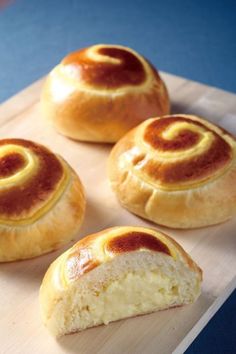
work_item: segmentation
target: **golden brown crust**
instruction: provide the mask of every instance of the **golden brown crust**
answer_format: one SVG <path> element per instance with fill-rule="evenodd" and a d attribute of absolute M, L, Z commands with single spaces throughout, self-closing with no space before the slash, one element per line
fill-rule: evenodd
<path fill-rule="evenodd" d="M 44 323 L 55 337 L 101 324 L 132 316 L 138 315 L 175 306 L 194 302 L 200 294 L 202 275 L 202 271 L 182 248 L 171 238 L 156 230 L 142 227 L 122 226 L 104 230 L 92 235 L 85 237 L 55 260 L 50 266 L 44 277 L 40 290 L 40 303 L 42 316 Z M 109 244 L 114 246 L 115 241 L 115 247 L 110 248 Z M 137 306 L 140 302 L 143 306 Z"/>
<path fill-rule="evenodd" d="M 8 170 L 0 176 L 0 261 L 10 261 L 20 259 L 29 258 L 54 250 L 70 240 L 74 237 L 80 226 L 83 218 L 85 206 L 85 199 L 82 185 L 78 177 L 66 162 L 41 145 L 33 142 L 19 139 L 10 139 L 0 141 L 0 156 L 3 162 L 2 168 Z M 19 161 L 25 162 L 20 164 Z"/>
<path fill-rule="evenodd" d="M 2 173 L 1 177 L 9 178 L 22 170 L 26 169 L 30 162 L 30 158 L 23 155 L 14 151 L 14 147 L 19 146 L 23 148 L 22 152 L 27 151 L 35 160 L 35 166 L 25 179 L 21 180 L 20 176 L 14 181 L 14 185 L 5 183 L 0 191 L 0 219 L 11 219 L 18 220 L 22 218 L 22 216 L 26 217 L 27 214 L 33 215 L 42 206 L 43 202 L 51 198 L 63 179 L 63 167 L 59 159 L 51 152 L 43 146 L 27 140 L 19 139 L 5 139 L 0 141 L 0 152 L 2 147 L 6 148 L 9 147 L 8 151 L 6 150 L 0 161 L 0 165 Z"/>
<path fill-rule="evenodd" d="M 60 275 L 62 282 L 64 285 L 71 281 L 75 281 L 84 274 L 115 257 L 125 253 L 137 251 L 141 252 L 146 251 L 158 252 L 176 259 L 180 259 L 187 264 L 194 271 L 198 272 L 201 278 L 202 271 L 177 242 L 165 234 L 153 229 L 140 227 L 118 227 L 110 228 L 88 236 L 78 242 L 62 256 L 63 260 L 62 262 L 59 261 L 61 274 Z"/>
<path fill-rule="evenodd" d="M 46 118 L 51 120 L 59 132 L 71 138 L 88 141 L 109 142 L 115 142 L 129 130 L 150 116 L 161 115 L 169 113 L 169 99 L 165 85 L 154 68 L 140 55 L 128 48 L 119 46 L 98 45 L 87 48 L 69 55 L 51 72 L 46 81 L 42 94 L 42 104 Z"/>
<path fill-rule="evenodd" d="M 117 88 L 126 85 L 138 85 L 144 82 L 146 78 L 145 70 L 142 64 L 135 55 L 128 51 L 120 48 L 110 47 L 102 47 L 97 50 L 98 54 L 117 60 L 114 66 L 114 62 L 105 62 L 99 63 L 95 60 L 87 55 L 88 50 L 86 48 L 69 54 L 63 59 L 61 64 L 63 65 L 65 71 L 72 77 L 76 76 L 80 82 L 80 80 L 85 82 L 93 87 L 112 88 Z"/>
<path fill-rule="evenodd" d="M 144 232 L 133 231 L 126 234 L 123 234 L 112 239 L 107 243 L 106 248 L 108 251 L 116 254 L 133 251 L 141 249 L 145 249 L 164 253 L 168 255 L 171 255 L 169 250 L 167 246 L 162 242 L 152 235 Z"/>
<path fill-rule="evenodd" d="M 4 178 L 8 177 L 17 172 L 22 168 L 25 166 L 26 162 L 25 158 L 21 155 L 18 153 L 17 153 L 12 152 L 6 156 L 0 157 L 0 178 Z"/>
<path fill-rule="evenodd" d="M 236 211 L 236 192 L 233 181 L 236 177 L 236 144 L 234 138 L 223 130 L 196 116 L 178 115 L 177 116 L 151 119 L 143 123 L 128 134 L 116 144 L 111 153 L 109 160 L 109 175 L 112 187 L 122 205 L 136 214 L 160 224 L 171 227 L 184 228 L 189 228 L 205 226 L 222 222 L 230 218 Z"/>
<path fill-rule="evenodd" d="M 163 160 L 157 161 L 148 161 L 143 168 L 142 171 L 147 173 L 148 177 L 154 181 L 157 180 L 164 184 L 170 184 L 187 182 L 187 184 L 210 177 L 215 174 L 218 170 L 223 169 L 232 161 L 232 149 L 229 143 L 217 133 L 200 122 L 191 120 L 180 116 L 172 116 L 155 120 L 146 127 L 143 136 L 144 142 L 148 143 L 157 153 L 162 152 L 183 152 L 192 148 L 197 148 L 201 143 L 206 134 L 212 134 L 212 143 L 200 154 L 190 154 L 186 158 L 168 162 L 168 158 L 163 164 Z M 185 123 L 190 124 L 194 128 L 200 128 L 199 131 L 186 128 L 180 129 L 178 133 L 171 138 L 172 139 L 163 137 L 166 131 L 176 124 Z"/>

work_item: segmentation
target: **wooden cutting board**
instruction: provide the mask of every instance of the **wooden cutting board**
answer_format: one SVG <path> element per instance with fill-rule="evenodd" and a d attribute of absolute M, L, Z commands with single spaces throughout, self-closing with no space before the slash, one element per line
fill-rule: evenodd
<path fill-rule="evenodd" d="M 101 326 L 55 340 L 42 325 L 39 312 L 38 293 L 41 281 L 50 263 L 71 244 L 58 251 L 35 259 L 7 264 L 0 264 L 0 353 L 48 354 L 73 353 L 104 354 L 133 353 L 138 354 L 161 353 L 182 353 L 193 340 L 234 289 L 236 282 L 236 217 L 235 219 L 217 226 L 190 231 L 170 230 L 163 227 L 159 227 L 177 240 L 203 269 L 204 277 L 201 296 L 195 304 L 113 323 L 106 326 Z M 17 137 L 32 139 L 48 146 L 67 160 L 79 174 L 86 189 L 88 203 L 85 220 L 78 238 L 101 229 L 117 225 L 139 225 L 154 226 L 120 208 L 110 188 L 106 175 L 106 162 L 111 146 L 74 142 L 58 134 L 43 121 L 39 105 L 40 92 L 44 78 L 15 96 L 0 107 L 0 138 Z M 200 115 L 220 125 L 236 134 L 236 95 L 174 76 L 162 73 L 169 89 L 174 113 L 192 113 Z"/>

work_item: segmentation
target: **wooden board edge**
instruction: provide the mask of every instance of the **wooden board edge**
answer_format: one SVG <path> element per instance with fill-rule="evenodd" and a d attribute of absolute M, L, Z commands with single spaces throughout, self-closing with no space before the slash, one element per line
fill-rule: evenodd
<path fill-rule="evenodd" d="M 37 102 L 40 96 L 40 92 L 44 81 L 47 76 L 44 76 L 22 90 L 18 92 L 14 95 L 8 99 L 0 103 L 0 126 L 4 124 L 7 121 L 22 113 L 32 105 Z M 187 83 L 193 83 L 199 86 L 216 90 L 235 96 L 235 93 L 227 91 L 211 86 L 206 85 L 205 83 L 201 83 L 196 81 L 190 80 L 181 76 L 178 76 L 174 74 L 168 73 L 164 71 L 159 71 L 160 75 L 163 76 L 164 80 L 170 81 L 171 80 L 179 85 L 178 86 Z"/>
<path fill-rule="evenodd" d="M 183 80 L 181 81 L 186 82 L 198 85 L 206 88 L 215 90 L 220 92 L 225 93 L 229 95 L 236 96 L 236 92 L 225 90 L 219 87 L 214 86 L 210 85 L 208 85 L 205 83 L 187 78 L 182 76 L 176 75 L 168 72 L 162 71 L 157 71 L 161 74 L 160 75 L 170 79 L 179 80 Z"/>
<path fill-rule="evenodd" d="M 172 354 L 183 354 L 196 338 L 205 327 L 212 318 L 236 288 L 236 275 L 224 290 L 215 300 L 212 304 L 203 315 L 186 335 L 184 338 L 178 345 L 175 349 Z"/>

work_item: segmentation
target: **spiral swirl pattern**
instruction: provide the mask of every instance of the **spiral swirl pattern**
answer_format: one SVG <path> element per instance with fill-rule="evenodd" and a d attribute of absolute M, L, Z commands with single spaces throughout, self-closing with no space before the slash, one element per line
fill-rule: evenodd
<path fill-rule="evenodd" d="M 99 142 L 116 142 L 128 131 L 149 117 L 168 114 L 170 106 L 168 93 L 165 84 L 160 77 L 156 69 L 142 56 L 133 50 L 124 46 L 99 44 L 79 50 L 68 55 L 50 72 L 43 88 L 41 102 L 43 111 L 48 120 L 52 123 L 60 133 L 77 140 Z"/>
<path fill-rule="evenodd" d="M 27 224 L 39 218 L 55 203 L 64 191 L 68 181 L 68 175 L 67 170 L 60 159 L 46 148 L 40 145 L 30 141 L 19 139 L 6 139 L 0 141 L 0 221 L 2 225 Z"/>
<path fill-rule="evenodd" d="M 163 234 L 155 232 L 152 230 L 142 228 L 128 227 L 116 227 L 118 228 L 109 229 L 97 234 L 92 235 L 80 241 L 69 250 L 65 258 L 65 262 L 62 263 L 62 274 L 64 274 L 64 282 L 76 280 L 83 274 L 88 272 L 104 262 L 108 261 L 114 257 L 123 253 L 135 251 L 151 251 L 163 253 L 172 257 L 176 257 L 176 253 L 167 238 Z"/>
<path fill-rule="evenodd" d="M 134 231 L 115 237 L 109 241 L 106 245 L 106 251 L 117 254 L 143 249 L 150 250 L 157 252 L 161 252 L 170 255 L 170 252 L 167 246 L 161 241 L 154 236 L 147 233 Z"/>
<path fill-rule="evenodd" d="M 55 336 L 72 333 L 97 325 L 129 317 L 190 303 L 196 300 L 201 291 L 202 271 L 181 246 L 170 237 L 156 230 L 143 227 L 123 226 L 103 230 L 98 233 L 85 237 L 55 260 L 50 266 L 44 277 L 40 290 L 40 304 L 44 323 Z"/>
<path fill-rule="evenodd" d="M 156 71 L 142 56 L 130 49 L 122 46 L 106 45 L 96 45 L 72 53 L 63 59 L 61 65 L 61 69 L 63 73 L 72 79 L 76 78 L 80 84 L 83 83 L 84 85 L 94 89 L 116 90 L 125 87 L 130 87 L 134 88 L 148 84 L 151 78 L 160 79 Z"/>
<path fill-rule="evenodd" d="M 213 127 L 196 119 L 185 116 L 176 115 L 176 116 L 154 119 L 143 125 L 137 131 L 135 142 L 135 147 L 127 151 L 124 156 L 132 168 L 134 173 L 163 189 L 180 189 L 191 188 L 211 180 L 222 174 L 230 167 L 233 157 L 233 151 L 232 147 L 233 141 L 229 134 L 225 134 L 220 128 L 213 129 Z"/>
<path fill-rule="evenodd" d="M 235 186 L 236 172 L 236 142 L 233 136 L 219 127 L 199 117 L 191 115 L 175 115 L 150 119 L 144 122 L 130 132 L 114 146 L 109 158 L 109 176 L 112 187 L 122 205 L 132 212 L 158 224 L 174 228 L 192 228 L 213 225 L 230 219 L 236 212 L 236 190 Z"/>

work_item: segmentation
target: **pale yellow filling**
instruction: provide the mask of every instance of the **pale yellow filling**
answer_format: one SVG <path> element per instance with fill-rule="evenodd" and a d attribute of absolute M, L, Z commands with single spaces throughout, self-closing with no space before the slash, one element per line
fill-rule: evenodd
<path fill-rule="evenodd" d="M 173 279 L 162 276 L 156 272 L 146 272 L 148 271 L 141 273 L 129 273 L 121 279 L 114 281 L 98 294 L 91 293 L 86 296 L 85 303 L 77 304 L 77 312 L 80 308 L 78 323 L 72 324 L 72 326 L 81 328 L 102 323 L 107 324 L 112 321 L 152 311 L 166 308 L 166 307 L 175 305 L 179 302 L 178 297 L 179 294 L 177 282 Z M 66 320 L 70 323 L 70 317 Z"/>
<path fill-rule="evenodd" d="M 56 336 L 84 329 L 90 327 L 102 324 L 107 324 L 110 322 L 129 317 L 164 309 L 175 306 L 194 302 L 200 292 L 200 282 L 191 277 L 182 279 L 178 277 L 169 277 L 162 274 L 157 270 L 144 270 L 137 272 L 130 272 L 125 274 L 119 279 L 112 281 L 107 285 L 103 286 L 100 290 L 89 290 L 82 292 L 74 286 L 67 295 L 65 299 L 58 303 L 51 318 L 48 320 L 50 329 Z"/>

